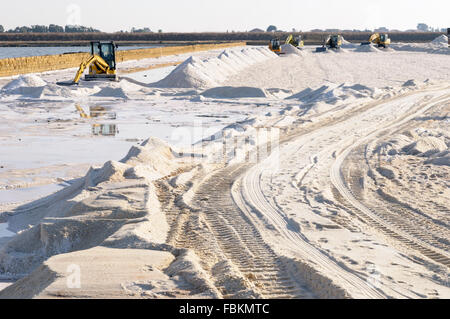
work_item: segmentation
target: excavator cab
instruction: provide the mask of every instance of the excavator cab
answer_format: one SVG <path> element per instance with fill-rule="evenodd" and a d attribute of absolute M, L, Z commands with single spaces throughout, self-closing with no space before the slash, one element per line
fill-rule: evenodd
<path fill-rule="evenodd" d="M 367 42 L 362 42 L 361 45 L 369 45 L 373 44 L 377 45 L 378 48 L 387 48 L 391 43 L 391 41 L 388 35 L 388 34 L 373 33 Z"/>
<path fill-rule="evenodd" d="M 117 44 L 116 46 L 114 42 L 91 42 L 91 54 L 93 55 L 97 55 L 104 59 L 108 64 L 111 69 L 115 69 L 116 67 L 116 52 Z"/>
<path fill-rule="evenodd" d="M 389 34 L 380 34 L 378 44 L 377 42 L 378 47 L 381 47 L 386 48 L 389 44 L 390 46 L 391 41 L 388 35 Z"/>
<path fill-rule="evenodd" d="M 89 67 L 89 74 L 85 75 L 85 80 L 89 81 L 90 80 L 104 79 L 109 80 L 116 80 L 116 51 L 117 45 L 113 41 L 109 42 L 91 42 L 91 55 L 100 57 L 109 66 L 105 71 L 105 68 L 100 66 L 96 63 L 92 63 Z"/>
<path fill-rule="evenodd" d="M 329 39 L 326 44 L 329 48 L 337 49 L 341 49 L 340 48 L 342 44 L 342 39 L 340 35 L 331 35 L 329 38 Z"/>
<path fill-rule="evenodd" d="M 342 36 L 340 35 L 329 35 L 324 42 L 323 46 L 322 47 L 318 47 L 316 48 L 316 52 L 325 52 L 329 49 L 340 50 L 342 43 Z"/>
<path fill-rule="evenodd" d="M 275 53 L 280 54 L 281 52 L 281 44 L 279 39 L 273 39 L 270 41 L 269 48 L 270 50 Z"/>

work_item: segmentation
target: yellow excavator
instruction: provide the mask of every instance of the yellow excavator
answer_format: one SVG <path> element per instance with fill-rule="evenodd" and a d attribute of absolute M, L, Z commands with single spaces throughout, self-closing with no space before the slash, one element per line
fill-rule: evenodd
<path fill-rule="evenodd" d="M 367 45 L 374 44 L 378 46 L 376 47 L 383 48 L 387 48 L 391 43 L 391 41 L 388 35 L 389 34 L 385 34 L 375 33 L 371 35 L 368 42 L 364 42 L 360 44 L 363 45 Z"/>
<path fill-rule="evenodd" d="M 302 39 L 301 35 L 297 36 L 299 37 L 294 37 L 291 33 L 286 40 L 285 43 L 286 44 L 290 44 L 294 46 L 295 47 L 300 48 L 304 46 L 304 42 Z"/>
<path fill-rule="evenodd" d="M 69 82 L 59 82 L 56 84 L 66 86 L 78 84 L 85 70 L 89 67 L 89 73 L 85 77 L 86 81 L 98 80 L 117 81 L 116 64 L 116 50 L 118 46 L 113 41 L 107 42 L 93 41 L 91 44 L 91 56 L 87 60 L 82 62 L 73 81 Z"/>
<path fill-rule="evenodd" d="M 324 42 L 325 43 L 321 46 L 323 47 L 318 47 L 316 48 L 316 52 L 324 52 L 328 50 L 329 49 L 340 50 L 340 49 L 342 45 L 342 36 L 340 35 L 329 35 Z"/>

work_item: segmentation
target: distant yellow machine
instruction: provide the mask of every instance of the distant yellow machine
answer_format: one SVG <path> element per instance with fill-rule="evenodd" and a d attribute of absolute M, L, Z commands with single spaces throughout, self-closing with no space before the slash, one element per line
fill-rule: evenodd
<path fill-rule="evenodd" d="M 321 47 L 316 48 L 316 52 L 323 52 L 328 50 L 329 49 L 340 50 L 340 49 L 342 45 L 342 36 L 337 34 L 333 35 L 329 35 L 324 42 L 323 46 Z"/>
<path fill-rule="evenodd" d="M 290 44 L 294 46 L 295 47 L 300 48 L 304 46 L 304 41 L 302 40 L 302 36 L 300 35 L 296 37 L 295 38 L 292 34 L 290 35 L 289 35 L 285 42 L 286 44 Z"/>
<path fill-rule="evenodd" d="M 374 44 L 378 46 L 376 47 L 386 48 L 391 44 L 391 40 L 387 34 L 385 34 L 375 33 L 371 35 L 368 42 L 364 42 L 360 44 L 363 45 L 367 45 Z"/>
<path fill-rule="evenodd" d="M 57 85 L 74 85 L 78 84 L 85 70 L 89 67 L 89 73 L 85 77 L 85 81 L 98 80 L 117 81 L 116 66 L 116 53 L 117 45 L 113 42 L 107 42 L 93 41 L 91 44 L 91 56 L 85 61 L 81 63 L 73 81 L 69 82 L 58 82 Z"/>
<path fill-rule="evenodd" d="M 281 44 L 279 39 L 272 39 L 269 44 L 269 49 L 273 52 L 279 54 L 281 54 Z"/>

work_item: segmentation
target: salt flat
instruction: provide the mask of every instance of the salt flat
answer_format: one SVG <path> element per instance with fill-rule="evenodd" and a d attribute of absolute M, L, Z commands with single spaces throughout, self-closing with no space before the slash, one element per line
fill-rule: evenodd
<path fill-rule="evenodd" d="M 359 46 L 348 44 L 339 52 L 314 53 L 310 46 L 279 57 L 263 47 L 246 47 L 175 57 L 127 62 L 123 69 L 169 62 L 183 62 L 179 66 L 124 75 L 119 83 L 84 83 L 78 87 L 62 88 L 55 85 L 56 79 L 71 76 L 73 69 L 0 80 L 0 166 L 0 193 L 58 184 L 61 190 L 42 199 L 17 197 L 0 202 L 0 223 L 16 236 L 0 238 L 0 277 L 19 281 L 0 292 L 0 296 L 73 298 L 88 297 L 174 298 L 178 297 L 227 298 L 450 298 L 448 279 L 450 263 L 448 206 L 449 156 L 450 58 L 443 38 L 429 44 L 417 45 L 397 44 L 388 50 L 362 50 Z M 90 276 L 83 293 L 63 286 L 69 275 L 65 266 L 72 261 L 81 266 L 81 273 L 96 273 L 108 260 L 133 258 L 128 276 L 111 268 L 117 275 L 111 285 L 101 276 Z M 99 251 L 98 262 L 85 263 Z M 152 269 L 153 273 L 138 270 L 142 267 Z M 167 263 L 158 263 L 163 255 Z"/>

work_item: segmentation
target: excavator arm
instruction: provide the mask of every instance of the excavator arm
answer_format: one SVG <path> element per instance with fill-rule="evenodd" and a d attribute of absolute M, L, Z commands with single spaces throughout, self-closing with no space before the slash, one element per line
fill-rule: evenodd
<path fill-rule="evenodd" d="M 285 42 L 285 44 L 292 44 L 294 40 L 293 37 L 292 33 L 291 35 L 289 35 Z"/>
<path fill-rule="evenodd" d="M 372 37 L 369 38 L 369 42 L 372 43 L 378 43 L 380 40 L 380 34 L 378 33 L 376 33 L 370 36 Z"/>
<path fill-rule="evenodd" d="M 374 33 L 371 37 L 370 37 L 368 42 L 362 43 L 363 45 L 366 44 L 371 44 L 371 43 L 375 44 L 379 47 L 383 47 L 386 48 L 389 44 L 390 46 L 391 41 L 388 36 L 387 34 Z"/>
<path fill-rule="evenodd" d="M 107 62 L 104 59 L 97 55 L 92 55 L 87 61 L 83 61 L 80 65 L 79 69 L 73 81 L 74 84 L 77 84 L 81 78 L 84 72 L 90 65 L 95 64 L 96 67 L 100 70 L 104 71 L 105 74 L 109 70 L 109 66 Z"/>

